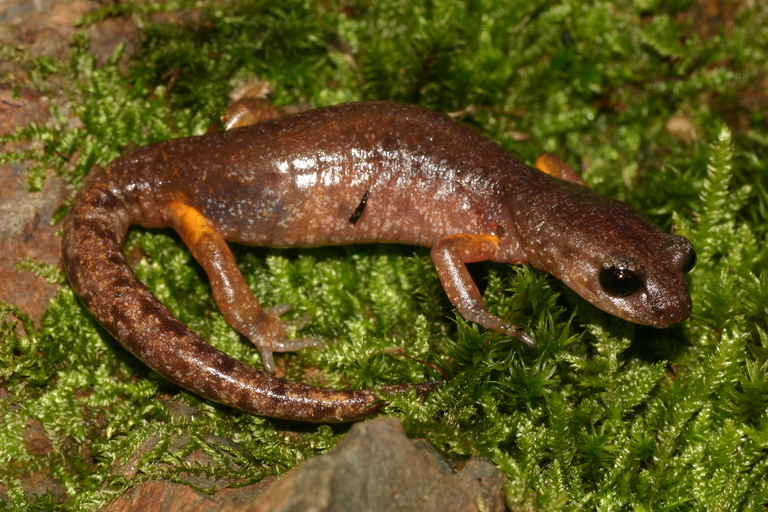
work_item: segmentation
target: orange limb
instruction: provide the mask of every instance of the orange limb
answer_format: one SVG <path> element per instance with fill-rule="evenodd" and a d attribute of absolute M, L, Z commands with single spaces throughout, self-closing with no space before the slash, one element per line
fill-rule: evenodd
<path fill-rule="evenodd" d="M 490 260 L 497 252 L 499 240 L 496 236 L 485 234 L 453 234 L 441 239 L 432 247 L 431 255 L 443 287 L 450 301 L 463 317 L 484 327 L 516 338 L 531 346 L 536 346 L 536 341 L 516 326 L 490 313 L 487 308 L 478 289 L 467 268 L 466 263 Z"/>
<path fill-rule="evenodd" d="M 558 156 L 550 153 L 546 153 L 539 156 L 534 164 L 535 167 L 543 172 L 559 179 L 572 182 L 584 186 L 589 186 L 570 166 L 570 165 Z"/>
<path fill-rule="evenodd" d="M 275 372 L 273 352 L 296 351 L 307 347 L 324 348 L 320 341 L 312 339 L 286 339 L 284 324 L 278 317 L 291 309 L 289 305 L 283 304 L 270 308 L 263 308 L 253 294 L 238 268 L 234 257 L 227 243 L 200 211 L 180 201 L 175 201 L 169 205 L 170 222 L 208 276 L 216 303 L 228 323 L 236 330 L 251 340 L 260 352 L 265 369 L 271 373 Z"/>

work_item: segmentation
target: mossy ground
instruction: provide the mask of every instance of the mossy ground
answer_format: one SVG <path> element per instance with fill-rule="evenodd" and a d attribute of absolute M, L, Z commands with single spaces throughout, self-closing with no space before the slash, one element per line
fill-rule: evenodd
<path fill-rule="evenodd" d="M 541 343 L 535 350 L 467 323 L 451 311 L 424 249 L 398 246 L 369 246 L 300 250 L 235 248 L 244 274 L 264 304 L 292 303 L 292 317 L 310 316 L 302 334 L 325 340 L 328 349 L 285 355 L 282 365 L 288 378 L 341 387 L 441 378 L 438 367 L 453 379 L 420 403 L 409 397 L 394 400 L 386 412 L 402 419 L 410 436 L 425 437 L 449 457 L 488 456 L 511 477 L 506 489 L 510 505 L 531 510 L 764 510 L 768 504 L 768 282 L 766 278 L 768 213 L 768 105 L 760 86 L 768 59 L 768 9 L 760 1 L 704 36 L 690 1 L 563 2 L 486 0 L 482 2 L 397 0 L 343 4 L 291 0 L 217 3 L 115 4 L 96 13 L 83 24 L 105 16 L 137 16 L 143 28 L 140 50 L 127 61 L 117 52 L 106 65 L 96 66 L 83 35 L 74 38 L 71 62 L 27 61 L 41 82 L 49 72 L 68 76 L 73 110 L 84 128 L 27 128 L 16 136 L 43 140 L 43 151 L 16 156 L 35 160 L 30 186 L 44 186 L 42 170 L 52 167 L 77 185 L 94 164 L 103 165 L 129 149 L 154 141 L 204 132 L 223 111 L 232 85 L 255 76 L 275 84 L 274 103 L 320 106 L 348 101 L 382 99 L 418 103 L 443 112 L 468 111 L 459 117 L 529 163 L 542 151 L 555 151 L 576 167 L 599 192 L 625 200 L 665 227 L 691 238 L 700 258 L 690 280 L 695 308 L 691 320 L 663 331 L 635 326 L 600 313 L 551 277 L 526 267 L 474 265 L 490 308 L 523 324 Z M 245 484 L 287 470 L 308 457 L 333 447 L 347 427 L 309 426 L 259 418 L 198 399 L 152 373 L 100 329 L 64 285 L 36 331 L 27 321 L 28 337 L 17 337 L 11 321 L 0 325 L 0 380 L 8 395 L 0 403 L 0 481 L 8 499 L 0 507 L 11 510 L 94 509 L 146 478 L 191 481 L 196 474 Z M 203 275 L 172 232 L 132 230 L 126 250 L 142 253 L 135 272 L 177 316 L 215 345 L 256 366 L 259 354 L 222 321 Z M 47 473 L 63 483 L 68 499 L 30 495 L 25 482 Z M 150 13 L 159 9 L 200 9 L 196 24 L 153 24 Z M 37 456 L 23 440 L 32 418 L 43 428 L 51 448 Z M 665 125 L 673 117 L 683 121 L 685 136 L 673 137 Z M 65 281 L 58 270 L 31 265 L 51 280 Z"/>

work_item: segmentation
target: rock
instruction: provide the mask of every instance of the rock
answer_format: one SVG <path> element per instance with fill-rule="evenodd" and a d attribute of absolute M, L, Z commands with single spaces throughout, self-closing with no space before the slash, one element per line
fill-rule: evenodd
<path fill-rule="evenodd" d="M 106 512 L 155 511 L 174 512 L 178 511 L 193 512 L 214 512 L 226 509 L 218 502 L 206 494 L 185 485 L 162 481 L 149 481 L 129 490 L 102 511 Z"/>
<path fill-rule="evenodd" d="M 466 462 L 456 473 L 428 442 L 421 440 L 411 441 L 405 435 L 399 421 L 383 417 L 354 425 L 345 439 L 330 454 L 318 456 L 303 463 L 267 489 L 257 502 L 242 510 L 251 512 L 309 510 L 326 511 L 339 510 L 384 512 L 389 511 L 451 511 L 504 510 L 504 501 L 501 489 L 507 478 L 487 460 L 474 458 Z"/>
<path fill-rule="evenodd" d="M 472 458 L 454 470 L 426 440 L 408 440 L 398 420 L 383 417 L 354 425 L 345 439 L 329 454 L 317 456 L 301 464 L 270 485 L 259 495 L 251 487 L 243 490 L 251 501 L 245 503 L 240 493 L 232 489 L 209 496 L 179 484 L 160 482 L 148 482 L 131 490 L 103 510 L 107 512 L 134 510 L 192 511 L 206 512 L 223 510 L 241 512 L 335 511 L 404 512 L 506 511 L 502 489 L 507 477 L 486 459 Z"/>

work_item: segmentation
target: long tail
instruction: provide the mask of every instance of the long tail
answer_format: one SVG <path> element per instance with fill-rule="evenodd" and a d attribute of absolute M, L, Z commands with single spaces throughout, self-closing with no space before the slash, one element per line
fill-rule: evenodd
<path fill-rule="evenodd" d="M 341 422 L 358 420 L 371 415 L 384 405 L 381 395 L 415 389 L 421 393 L 437 387 L 435 383 L 385 386 L 378 390 L 359 390 L 337 391 L 285 381 L 246 365 L 210 345 L 171 314 L 137 278 L 128 265 L 122 250 L 123 241 L 132 221 L 131 206 L 102 180 L 94 179 L 77 195 L 64 222 L 63 253 L 64 267 L 71 284 L 91 313 L 118 341 L 143 362 L 174 383 L 201 396 L 244 411 L 270 417 L 311 422 Z"/>

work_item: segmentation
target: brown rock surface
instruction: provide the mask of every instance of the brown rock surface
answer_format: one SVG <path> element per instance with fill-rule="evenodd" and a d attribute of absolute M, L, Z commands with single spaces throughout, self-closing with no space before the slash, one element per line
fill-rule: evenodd
<path fill-rule="evenodd" d="M 107 512 L 121 512 L 130 510 L 211 512 L 224 510 L 242 512 L 334 511 L 405 512 L 506 511 L 502 486 L 506 481 L 506 476 L 485 459 L 473 458 L 454 470 L 427 441 L 407 439 L 398 421 L 391 418 L 380 418 L 354 425 L 345 439 L 332 452 L 307 460 L 265 488 L 246 487 L 240 490 L 229 489 L 212 497 L 180 484 L 156 481 L 145 483 L 130 490 L 102 511 Z"/>
<path fill-rule="evenodd" d="M 51 225 L 52 214 L 71 193 L 65 182 L 48 171 L 42 191 L 30 193 L 27 181 L 28 164 L 23 163 L 0 166 L 0 301 L 11 303 L 38 322 L 57 288 L 28 270 L 20 270 L 16 264 L 24 260 L 59 265 L 61 257 L 60 240 L 54 235 L 59 227 Z M 69 58 L 70 37 L 78 30 L 76 23 L 86 14 L 99 6 L 98 2 L 86 0 L 10 0 L 0 3 L 0 46 L 8 48 L 23 47 L 27 58 L 42 56 L 64 61 Z M 68 99 L 59 85 L 63 77 L 52 74 L 44 86 L 45 93 L 34 90 L 25 69 L 12 60 L 0 60 L 0 73 L 7 82 L 0 82 L 0 135 L 8 135 L 32 123 L 45 124 L 52 121 L 50 106 L 65 106 Z M 87 29 L 91 39 L 91 50 L 100 62 L 106 61 L 119 43 L 124 43 L 129 54 L 133 49 L 139 32 L 132 18 L 105 19 Z M 1 150 L 5 152 L 23 151 L 31 146 L 20 143 L 8 143 Z"/>

